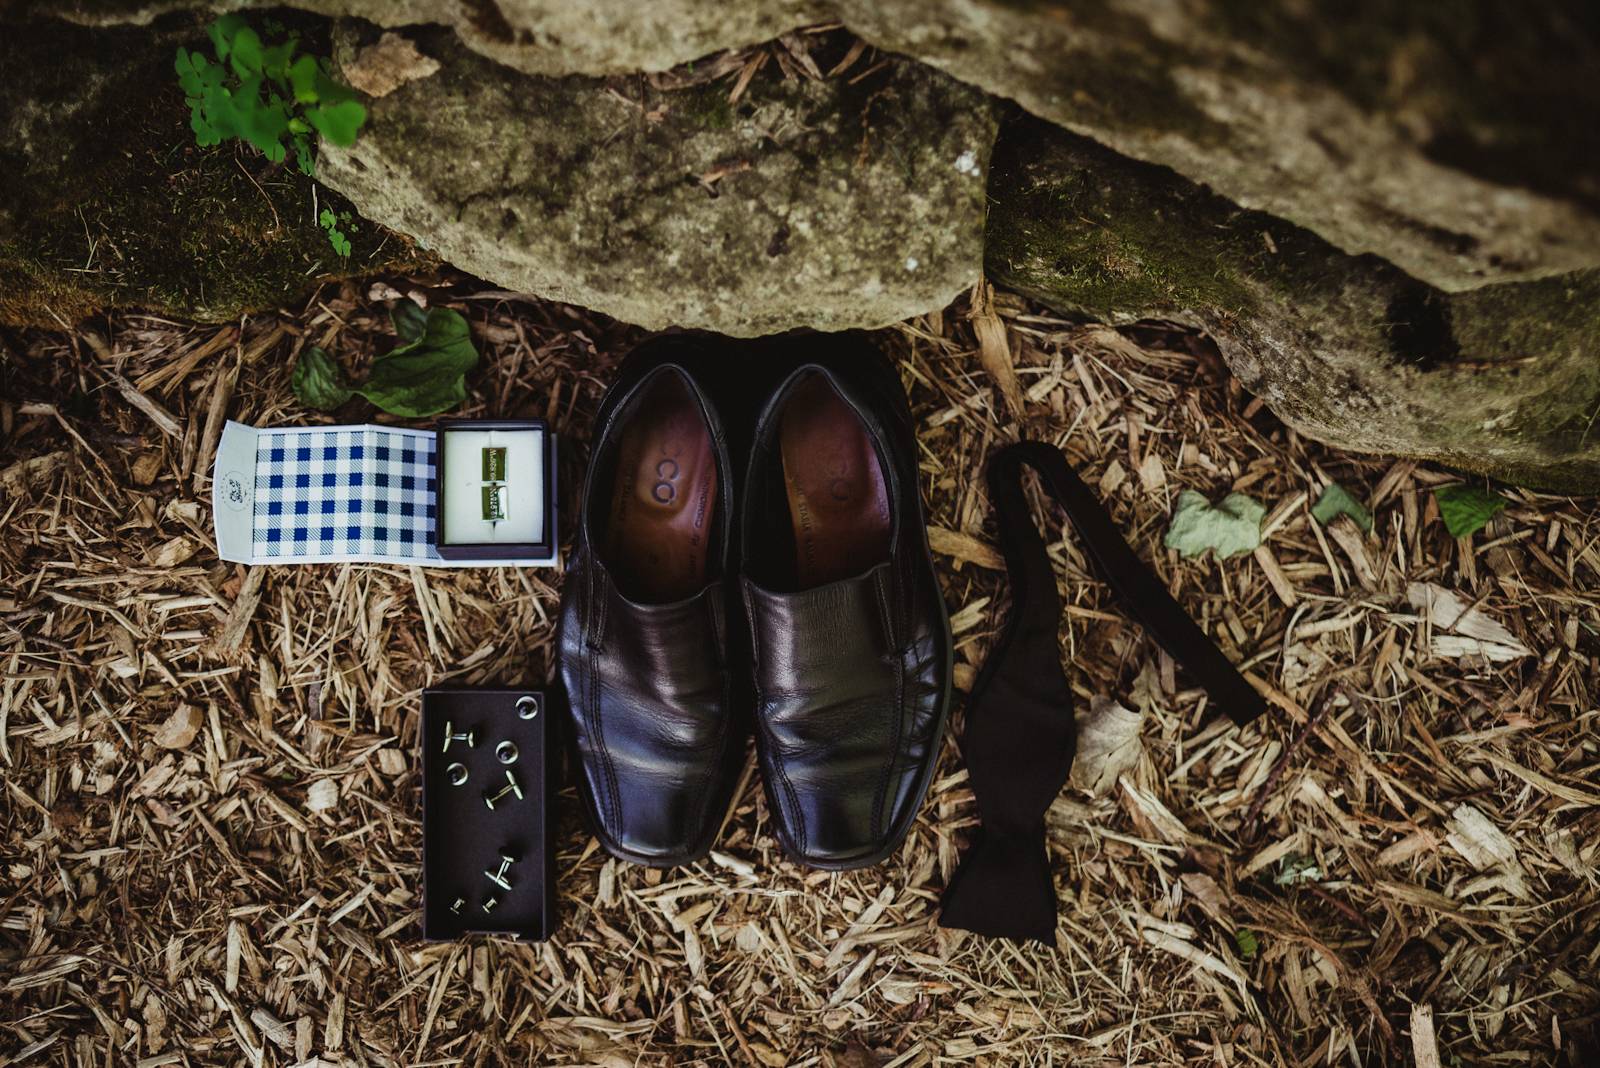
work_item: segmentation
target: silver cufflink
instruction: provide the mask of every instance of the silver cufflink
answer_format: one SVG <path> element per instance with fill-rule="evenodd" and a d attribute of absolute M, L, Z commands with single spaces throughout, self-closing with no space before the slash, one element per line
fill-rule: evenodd
<path fill-rule="evenodd" d="M 507 872 L 515 862 L 515 858 L 503 852 L 500 856 L 500 866 L 497 872 L 484 871 L 485 876 L 492 882 L 504 890 L 510 890 L 513 886 L 506 878 Z"/>
<path fill-rule="evenodd" d="M 454 914 L 460 914 L 465 904 L 465 899 L 461 897 L 457 897 L 450 906 L 450 911 Z"/>
<path fill-rule="evenodd" d="M 451 722 L 447 721 L 445 725 L 445 737 L 442 752 L 448 752 L 452 742 L 464 742 L 469 749 L 475 746 L 474 732 L 470 730 L 462 732 L 453 732 Z"/>
<path fill-rule="evenodd" d="M 515 744 L 508 740 L 499 742 L 495 750 L 495 754 L 500 763 L 507 765 L 514 763 L 518 758 L 518 750 Z"/>
<path fill-rule="evenodd" d="M 530 720 L 536 717 L 538 713 L 539 703 L 538 698 L 531 695 L 525 695 L 517 699 L 516 703 L 519 719 Z"/>
<path fill-rule="evenodd" d="M 490 897 L 483 902 L 482 909 L 484 913 L 491 913 L 498 904 L 498 898 Z"/>
<path fill-rule="evenodd" d="M 452 786 L 462 786 L 467 782 L 469 775 L 468 770 L 463 763 L 456 762 L 449 765 L 447 769 L 447 776 Z"/>
<path fill-rule="evenodd" d="M 509 794 L 514 795 L 516 799 L 521 800 L 524 795 L 512 772 L 508 770 L 506 776 L 508 785 L 496 793 L 491 795 L 486 792 L 484 798 L 486 805 L 490 810 L 494 810 L 496 802 L 501 800 Z"/>

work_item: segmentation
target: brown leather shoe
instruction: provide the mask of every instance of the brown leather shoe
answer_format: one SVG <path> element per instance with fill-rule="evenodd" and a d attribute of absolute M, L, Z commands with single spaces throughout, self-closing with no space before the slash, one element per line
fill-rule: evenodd
<path fill-rule="evenodd" d="M 593 829 L 606 850 L 620 859 L 658 867 L 689 863 L 707 853 L 724 818 L 745 752 L 746 724 L 728 667 L 726 599 L 722 580 L 731 572 L 730 510 L 735 478 L 722 422 L 707 383 L 727 369 L 713 341 L 688 335 L 657 338 L 631 353 L 600 409 L 572 557 L 567 567 L 561 607 L 559 657 L 578 774 L 578 790 Z"/>
<path fill-rule="evenodd" d="M 948 617 L 927 544 L 911 416 L 897 373 L 869 341 L 856 335 L 811 335 L 789 337 L 780 342 L 792 369 L 772 394 L 757 420 L 741 513 L 742 585 L 752 635 L 758 753 L 779 838 L 792 857 L 814 867 L 840 869 L 875 864 L 899 847 L 917 814 L 938 759 L 950 700 L 951 644 Z"/>

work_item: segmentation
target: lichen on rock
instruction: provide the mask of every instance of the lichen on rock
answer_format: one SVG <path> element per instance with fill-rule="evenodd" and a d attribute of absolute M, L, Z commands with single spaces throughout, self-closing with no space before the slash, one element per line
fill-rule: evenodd
<path fill-rule="evenodd" d="M 325 150 L 324 177 L 372 218 L 402 232 L 426 237 L 430 247 L 458 266 L 504 286 L 578 303 L 649 328 L 683 324 L 747 336 L 805 326 L 825 329 L 883 325 L 943 305 L 981 275 L 986 167 L 998 110 L 983 94 L 911 61 L 890 59 L 862 78 L 786 79 L 774 70 L 756 77 L 735 104 L 726 80 L 660 91 L 641 79 L 548 78 L 518 73 L 473 53 L 446 31 L 415 31 L 420 49 L 440 62 L 440 71 L 372 102 L 368 128 L 350 150 Z M 343 32 L 347 53 L 372 32 L 351 24 Z"/>
<path fill-rule="evenodd" d="M 1004 131 L 992 163 L 987 264 L 991 277 L 1055 307 L 1114 322 L 1163 317 L 1209 331 L 1237 376 L 1281 417 L 1315 438 L 1346 448 L 1426 458 L 1524 483 L 1572 492 L 1600 491 L 1600 269 L 1450 294 L 1426 285 L 1376 257 L 1347 255 L 1316 235 L 1261 212 L 1250 212 L 1165 168 L 1142 164 L 1036 120 L 1024 120 Z"/>

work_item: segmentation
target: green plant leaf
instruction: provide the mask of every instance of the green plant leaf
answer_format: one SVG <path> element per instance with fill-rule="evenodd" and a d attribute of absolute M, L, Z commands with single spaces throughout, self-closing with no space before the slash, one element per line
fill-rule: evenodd
<path fill-rule="evenodd" d="M 1186 489 L 1180 495 L 1164 542 L 1166 546 L 1178 550 L 1185 558 L 1199 556 L 1211 549 L 1221 560 L 1252 551 L 1261 544 L 1261 525 L 1267 510 L 1258 502 L 1244 494 L 1232 493 L 1213 507 L 1203 495 Z"/>
<path fill-rule="evenodd" d="M 288 111 L 280 104 L 262 104 L 259 97 L 261 75 L 253 75 L 242 81 L 240 87 L 232 95 L 237 110 L 238 124 L 237 134 L 262 152 L 270 161 L 281 162 L 287 153 L 281 139 L 288 130 Z"/>
<path fill-rule="evenodd" d="M 424 336 L 429 313 L 413 301 L 407 299 L 397 301 L 391 310 L 391 321 L 397 335 L 405 342 L 414 342 Z"/>
<path fill-rule="evenodd" d="M 466 399 L 464 376 L 479 361 L 466 320 L 451 309 L 437 308 L 424 312 L 418 307 L 420 332 L 417 337 L 375 360 L 368 380 L 360 385 L 351 387 L 338 364 L 319 347 L 307 347 L 298 359 L 292 375 L 293 391 L 302 403 L 325 411 L 336 407 L 358 393 L 386 412 L 409 417 L 426 417 L 446 410 Z"/>
<path fill-rule="evenodd" d="M 290 62 L 297 48 L 297 42 L 293 37 L 273 46 L 263 47 L 261 53 L 261 70 L 267 77 L 281 84 L 286 83 L 289 77 Z"/>
<path fill-rule="evenodd" d="M 296 100 L 303 104 L 317 103 L 319 99 L 317 84 L 320 71 L 315 58 L 309 55 L 302 55 L 289 67 L 288 76 Z"/>
<path fill-rule="evenodd" d="M 1463 483 L 1439 487 L 1434 490 L 1434 496 L 1446 528 L 1452 536 L 1458 538 L 1468 536 L 1482 529 L 1494 515 L 1508 507 L 1509 501 L 1494 491 Z"/>
<path fill-rule="evenodd" d="M 306 111 L 305 119 L 334 145 L 345 147 L 354 144 L 360 129 L 366 120 L 367 114 L 365 107 L 354 99 L 335 103 L 325 103 Z"/>
<path fill-rule="evenodd" d="M 375 361 L 369 379 L 356 390 L 385 411 L 402 416 L 419 417 L 437 414 L 462 402 L 466 396 L 464 377 L 478 362 L 478 353 L 472 344 L 468 323 L 458 312 L 445 308 L 435 308 L 426 312 L 421 335 Z"/>
<path fill-rule="evenodd" d="M 239 136 L 239 124 L 237 109 L 229 92 L 219 84 L 212 84 L 207 87 L 198 112 L 204 123 L 214 134 L 217 140 L 211 143 L 217 143 L 222 139 Z"/>
<path fill-rule="evenodd" d="M 319 62 L 315 85 L 316 92 L 322 101 L 332 103 L 356 99 L 356 92 L 348 86 L 334 79 L 329 72 L 328 61 L 324 59 Z"/>
<path fill-rule="evenodd" d="M 202 56 L 190 53 L 180 46 L 177 51 L 174 65 L 179 78 L 179 83 L 188 98 L 198 98 L 202 93 L 201 71 L 204 60 Z"/>
<path fill-rule="evenodd" d="M 233 40 L 240 30 L 248 26 L 242 15 L 229 14 L 218 17 L 208 28 L 208 34 L 213 42 L 215 53 L 219 60 L 228 60 Z"/>
<path fill-rule="evenodd" d="M 1234 938 L 1239 955 L 1243 960 L 1250 961 L 1256 957 L 1260 948 L 1260 942 L 1256 933 L 1248 928 L 1240 928 L 1235 933 Z"/>
<path fill-rule="evenodd" d="M 264 23 L 275 40 L 268 43 L 243 17 L 235 14 L 218 17 L 208 29 L 218 61 L 180 47 L 173 64 L 191 110 L 191 126 L 198 145 L 210 146 L 232 137 L 244 140 L 274 162 L 283 162 L 292 148 L 298 169 L 314 176 L 314 132 L 343 147 L 353 143 L 368 115 L 353 90 L 330 77 L 328 61 L 311 55 L 298 55 L 299 37 L 268 18 Z"/>
<path fill-rule="evenodd" d="M 208 147 L 221 143 L 222 137 L 221 133 L 205 121 L 203 114 L 199 110 L 191 113 L 191 129 L 195 133 L 197 146 Z"/>
<path fill-rule="evenodd" d="M 1323 526 L 1327 526 L 1340 515 L 1348 516 L 1365 532 L 1371 533 L 1374 524 L 1372 514 L 1338 482 L 1330 482 L 1311 509 L 1312 516 Z"/>
<path fill-rule="evenodd" d="M 303 349 L 292 372 L 291 383 L 295 395 L 302 404 L 321 410 L 331 410 L 345 403 L 354 393 L 340 367 L 322 348 L 311 346 Z"/>
<path fill-rule="evenodd" d="M 239 28 L 232 38 L 231 49 L 227 58 L 236 74 L 242 79 L 255 75 L 260 75 L 263 71 L 263 56 L 262 43 L 258 34 L 247 25 Z"/>
<path fill-rule="evenodd" d="M 351 255 L 352 246 L 347 236 L 337 229 L 330 229 L 328 235 L 330 243 L 335 252 L 343 258 L 347 258 Z"/>

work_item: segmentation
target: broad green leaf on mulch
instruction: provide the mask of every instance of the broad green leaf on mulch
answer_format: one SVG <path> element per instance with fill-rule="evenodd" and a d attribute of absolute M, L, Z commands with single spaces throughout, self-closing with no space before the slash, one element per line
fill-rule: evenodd
<path fill-rule="evenodd" d="M 1468 536 L 1482 529 L 1494 515 L 1508 507 L 1509 501 L 1494 491 L 1467 484 L 1454 484 L 1435 488 L 1434 494 L 1441 516 L 1449 533 L 1456 538 Z"/>
<path fill-rule="evenodd" d="M 445 308 L 434 308 L 427 312 L 420 336 L 375 361 L 369 380 L 356 390 L 382 409 L 393 414 L 416 417 L 431 415 L 450 409 L 466 398 L 464 375 L 477 364 L 478 354 L 471 341 L 468 324 L 460 314 Z"/>
<path fill-rule="evenodd" d="M 1365 532 L 1371 533 L 1374 523 L 1372 515 L 1363 504 L 1339 483 L 1333 481 L 1325 489 L 1311 510 L 1313 517 L 1325 527 L 1340 515 L 1348 516 Z"/>
<path fill-rule="evenodd" d="M 396 301 L 390 312 L 391 321 L 397 335 L 403 342 L 413 342 L 418 340 L 424 335 L 429 312 L 410 299 Z"/>
<path fill-rule="evenodd" d="M 443 307 L 425 311 L 405 300 L 391 313 L 396 331 L 404 343 L 374 361 L 369 377 L 361 385 L 349 386 L 341 368 L 321 348 L 309 347 L 300 355 L 291 380 L 297 399 L 311 407 L 327 410 L 344 403 L 353 393 L 362 395 L 387 413 L 409 417 L 423 417 L 441 413 L 461 403 L 466 397 L 464 377 L 479 361 L 467 321 L 457 312 Z"/>
<path fill-rule="evenodd" d="M 1251 552 L 1261 544 L 1261 526 L 1266 514 L 1265 507 L 1245 494 L 1231 493 L 1214 507 L 1202 494 L 1186 489 L 1180 495 L 1165 540 L 1165 546 L 1178 550 L 1185 558 L 1198 556 L 1210 550 L 1223 559 Z"/>
<path fill-rule="evenodd" d="M 305 405 L 321 410 L 331 410 L 340 406 L 349 399 L 353 391 L 346 379 L 342 369 L 322 348 L 311 346 L 303 350 L 293 369 L 291 383 L 296 397 Z"/>

